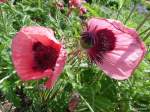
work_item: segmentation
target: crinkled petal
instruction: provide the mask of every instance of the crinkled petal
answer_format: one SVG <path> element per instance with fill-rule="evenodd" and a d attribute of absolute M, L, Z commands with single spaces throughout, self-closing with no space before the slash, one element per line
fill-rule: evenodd
<path fill-rule="evenodd" d="M 145 52 L 146 54 L 146 49 L 144 48 L 143 50 L 143 46 L 142 43 L 138 41 L 134 38 L 128 35 L 124 36 L 126 37 L 126 41 L 124 38 L 120 38 L 123 36 L 121 35 L 117 37 L 117 39 L 116 46 L 114 50 L 110 52 L 105 54 L 104 56 L 103 63 L 97 65 L 101 66 L 100 67 L 106 74 L 107 75 L 115 79 L 122 80 L 126 79 L 131 76 L 132 73 L 139 64 L 144 57 Z"/>
<path fill-rule="evenodd" d="M 87 25 L 88 27 L 88 31 L 92 31 L 91 32 L 102 29 L 108 28 L 112 28 L 113 27 L 108 21 L 107 23 L 105 19 L 95 18 L 91 18 L 93 19 L 88 20 Z"/>
<path fill-rule="evenodd" d="M 28 35 L 30 35 L 29 39 L 30 37 L 30 39 L 34 39 L 34 37 L 31 37 L 35 35 L 35 38 L 38 39 L 43 42 L 43 44 L 47 43 L 48 39 L 53 41 L 58 44 L 60 43 L 55 39 L 54 34 L 54 32 L 50 29 L 44 27 L 38 26 L 28 26 L 30 27 L 25 27 L 21 29 L 21 31 Z M 41 38 L 39 37 L 44 37 L 42 38 Z M 43 38 L 45 37 L 47 38 Z"/>

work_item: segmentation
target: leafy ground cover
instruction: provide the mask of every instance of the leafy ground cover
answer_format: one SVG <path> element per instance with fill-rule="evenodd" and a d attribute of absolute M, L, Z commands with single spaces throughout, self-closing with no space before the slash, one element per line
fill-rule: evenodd
<path fill-rule="evenodd" d="M 86 14 L 82 15 L 79 15 L 78 10 L 73 10 L 69 17 L 67 14 L 68 12 L 68 0 L 11 0 L 0 4 L 0 111 L 5 112 L 9 111 L 16 112 L 86 112 L 150 112 L 150 55 L 149 51 L 150 41 L 150 0 L 89 0 L 83 6 L 88 10 Z M 55 35 L 58 40 L 63 41 L 68 54 L 78 49 L 79 45 L 80 35 L 84 28 L 84 21 L 92 17 L 100 17 L 120 20 L 123 23 L 129 27 L 137 29 L 138 32 L 147 47 L 147 53 L 144 59 L 129 79 L 121 81 L 114 80 L 106 76 L 96 65 L 91 63 L 87 58 L 86 54 L 83 52 L 77 55 L 69 55 L 64 70 L 53 89 L 45 89 L 41 87 L 45 79 L 24 82 L 19 79 L 12 63 L 11 54 L 11 42 L 17 31 L 24 26 L 43 26 L 51 28 L 55 31 Z M 69 103 L 74 101 L 77 105 L 73 111 L 69 111 Z M 57 4 L 59 2 L 64 2 L 64 7 L 60 8 Z"/>

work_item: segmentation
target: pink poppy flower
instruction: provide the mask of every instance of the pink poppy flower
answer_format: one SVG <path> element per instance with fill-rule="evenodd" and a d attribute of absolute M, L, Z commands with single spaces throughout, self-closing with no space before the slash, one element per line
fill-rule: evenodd
<path fill-rule="evenodd" d="M 122 80 L 127 79 L 132 73 L 143 59 L 146 52 L 146 49 L 143 42 L 140 39 L 137 33 L 134 29 L 128 28 L 125 26 L 120 22 L 116 20 L 109 19 L 91 18 L 87 23 L 87 28 L 83 33 L 81 39 L 81 44 L 86 50 L 90 59 L 95 63 L 110 77 L 115 79 Z"/>
<path fill-rule="evenodd" d="M 23 80 L 25 81 L 30 80 L 37 80 L 42 78 L 47 77 L 49 78 L 45 86 L 48 88 L 52 88 L 63 69 L 64 67 L 67 55 L 65 50 L 63 49 L 63 45 L 55 39 L 54 34 L 54 32 L 50 29 L 44 27 L 36 26 L 28 26 L 30 27 L 25 27 L 23 28 L 17 33 L 12 42 L 12 58 L 14 65 L 19 77 Z"/>
<path fill-rule="evenodd" d="M 83 3 L 87 2 L 84 0 L 69 0 L 69 6 L 71 9 L 70 10 L 70 14 L 73 8 L 75 8 L 79 9 L 80 15 L 82 15 L 87 12 L 86 8 L 83 7 Z"/>

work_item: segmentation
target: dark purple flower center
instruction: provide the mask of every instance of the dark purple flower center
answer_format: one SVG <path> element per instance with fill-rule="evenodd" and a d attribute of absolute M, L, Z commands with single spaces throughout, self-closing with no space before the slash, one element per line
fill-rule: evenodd
<path fill-rule="evenodd" d="M 34 63 L 33 68 L 34 70 L 43 71 L 50 68 L 50 69 L 54 70 L 54 69 L 59 53 L 60 52 L 51 46 L 46 46 L 41 43 L 42 42 L 37 42 L 33 44 L 32 49 L 34 53 L 33 53 L 35 64 Z"/>
<path fill-rule="evenodd" d="M 93 47 L 97 50 L 100 51 L 110 51 L 114 49 L 115 47 L 116 37 L 115 37 L 113 32 L 112 31 L 107 29 L 102 29 L 104 30 L 98 30 L 96 33 L 95 42 Z"/>
<path fill-rule="evenodd" d="M 91 48 L 93 48 L 97 51 L 110 51 L 114 49 L 115 45 L 116 39 L 113 32 L 112 31 L 107 29 L 102 29 L 104 30 L 99 30 L 95 32 L 97 33 L 93 34 L 93 32 L 90 32 L 86 31 L 88 32 L 83 32 L 81 36 L 81 46 L 86 49 Z"/>
<path fill-rule="evenodd" d="M 81 36 L 82 36 L 81 39 L 81 46 L 86 49 L 90 49 L 90 51 L 88 52 L 89 58 L 90 56 L 91 61 L 96 62 L 102 63 L 103 57 L 104 59 L 104 54 L 109 51 L 113 50 L 115 47 L 116 37 L 115 37 L 113 32 L 111 30 L 105 29 L 100 29 L 102 30 L 98 30 L 93 33 L 94 32 L 88 32 L 88 31 L 83 33 Z"/>

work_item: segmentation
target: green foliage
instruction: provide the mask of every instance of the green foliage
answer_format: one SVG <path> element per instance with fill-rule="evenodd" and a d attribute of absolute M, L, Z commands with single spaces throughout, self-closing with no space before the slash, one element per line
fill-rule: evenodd
<path fill-rule="evenodd" d="M 7 100 L 12 103 L 12 106 L 16 108 L 16 111 L 23 112 L 66 112 L 67 110 L 69 101 L 71 97 L 72 93 L 77 92 L 80 96 L 80 101 L 77 108 L 76 107 L 76 112 L 137 112 L 150 112 L 150 93 L 149 95 L 150 87 L 150 48 L 148 48 L 148 52 L 143 61 L 134 73 L 131 78 L 125 81 L 118 81 L 111 79 L 104 74 L 100 69 L 93 65 L 87 60 L 86 56 L 77 56 L 69 57 L 68 61 L 62 74 L 54 88 L 50 90 L 46 90 L 40 86 L 47 79 L 42 79 L 39 81 L 35 81 L 23 82 L 17 77 L 16 73 L 12 64 L 11 53 L 11 40 L 15 35 L 17 31 L 24 26 L 34 25 L 38 26 L 39 25 L 48 27 L 53 29 L 56 34 L 56 38 L 61 41 L 64 37 L 65 43 L 68 53 L 77 48 L 80 36 L 84 26 L 84 20 L 94 16 L 117 19 L 125 23 L 127 16 L 129 19 L 126 24 L 128 27 L 137 28 L 144 18 L 146 14 L 140 14 L 136 8 L 130 17 L 127 15 L 131 12 L 131 7 L 133 3 L 129 0 L 123 1 L 125 0 L 92 0 L 91 4 L 88 3 L 84 4 L 88 11 L 83 17 L 79 16 L 77 12 L 73 11 L 69 17 L 67 16 L 68 10 L 67 3 L 62 11 L 53 4 L 58 0 L 12 0 L 6 3 L 0 4 L 0 101 L 3 106 L 2 96 L 4 98 L 3 100 Z M 148 19 L 145 23 L 139 30 L 139 34 L 147 29 L 150 25 L 150 20 Z M 150 46 L 150 38 L 146 38 L 145 42 L 147 46 Z M 143 39 L 148 33 L 146 32 L 141 34 L 141 39 Z M 138 3 L 138 0 L 134 0 L 134 3 Z M 146 4 L 142 0 L 141 3 Z M 148 7 L 148 4 L 145 5 Z"/>

